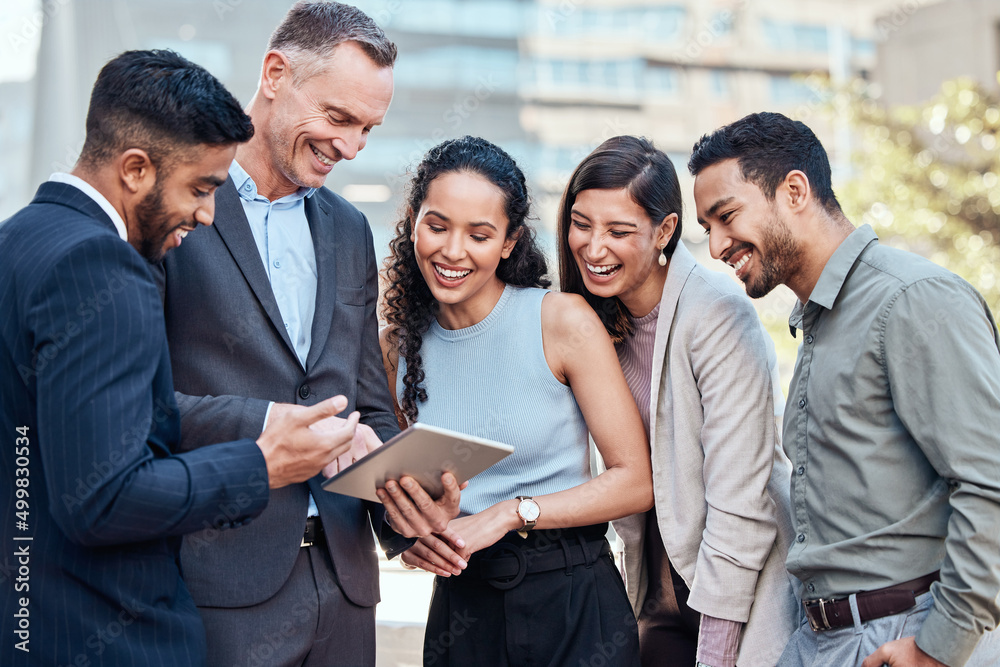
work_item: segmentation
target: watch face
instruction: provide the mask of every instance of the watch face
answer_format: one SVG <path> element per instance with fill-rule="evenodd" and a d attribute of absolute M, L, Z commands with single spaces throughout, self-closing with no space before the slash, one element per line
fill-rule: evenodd
<path fill-rule="evenodd" d="M 520 502 L 518 508 L 518 513 L 524 521 L 531 522 L 537 520 L 540 512 L 537 503 L 529 499 L 525 499 Z"/>

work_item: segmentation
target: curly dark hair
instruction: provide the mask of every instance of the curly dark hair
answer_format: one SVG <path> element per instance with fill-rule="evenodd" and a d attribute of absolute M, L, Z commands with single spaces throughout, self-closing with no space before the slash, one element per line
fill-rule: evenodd
<path fill-rule="evenodd" d="M 438 313 L 438 305 L 419 270 L 411 238 L 413 219 L 427 195 L 429 184 L 445 173 L 464 172 L 480 175 L 495 185 L 504 194 L 507 222 L 506 239 L 516 237 L 517 241 L 509 257 L 500 261 L 495 274 L 505 284 L 521 287 L 548 287 L 552 282 L 546 278 L 547 266 L 544 255 L 538 246 L 533 228 L 526 223 L 530 209 L 530 200 L 524 175 L 511 156 L 494 144 L 482 138 L 466 136 L 444 142 L 430 149 L 419 165 L 408 188 L 403 216 L 396 225 L 396 236 L 390 243 L 391 254 L 385 261 L 385 277 L 389 286 L 384 297 L 383 314 L 389 325 L 388 342 L 406 362 L 406 372 L 403 378 L 404 389 L 400 407 L 404 417 L 412 424 L 417 419 L 419 403 L 427 400 L 426 390 L 422 385 L 425 376 L 420 353 L 423 336 Z"/>

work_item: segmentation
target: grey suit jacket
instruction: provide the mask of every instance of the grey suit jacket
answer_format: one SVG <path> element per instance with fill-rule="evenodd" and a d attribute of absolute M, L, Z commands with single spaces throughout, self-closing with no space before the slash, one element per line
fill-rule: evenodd
<path fill-rule="evenodd" d="M 190 450 L 216 441 L 259 437 L 269 401 L 310 405 L 339 393 L 349 398 L 347 413 L 357 409 L 384 441 L 398 432 L 376 335 L 377 269 L 370 227 L 362 213 L 333 192 L 321 187 L 305 204 L 316 256 L 318 279 L 311 348 L 304 369 L 287 335 L 273 292 L 231 177 L 217 192 L 215 224 L 191 233 L 163 262 L 160 277 L 175 386 L 182 419 L 181 449 Z M 247 529 L 221 530 L 212 525 L 185 538 L 181 554 L 182 572 L 198 606 L 234 607 L 256 604 L 270 598 L 287 580 L 299 551 L 308 505 L 307 484 L 298 484 L 273 491 L 267 509 Z M 384 522 L 381 506 L 322 491 L 320 475 L 308 482 L 327 534 L 335 575 L 345 595 L 356 604 L 367 607 L 379 601 L 377 561 L 372 536 L 372 526 L 391 553 L 412 544 L 391 532 Z"/>
<path fill-rule="evenodd" d="M 729 277 L 705 269 L 680 242 L 670 262 L 658 315 L 651 386 L 650 437 L 657 522 L 670 561 L 691 590 L 688 605 L 704 614 L 746 623 L 740 640 L 739 667 L 774 667 L 798 620 L 798 602 L 784 564 L 792 530 L 789 509 L 790 464 L 780 447 L 780 430 L 776 428 L 775 395 L 780 402 L 774 348 L 746 294 Z M 623 554 L 625 584 L 637 615 L 647 592 L 648 577 L 644 556 L 644 516 L 637 515 L 614 522 Z"/>

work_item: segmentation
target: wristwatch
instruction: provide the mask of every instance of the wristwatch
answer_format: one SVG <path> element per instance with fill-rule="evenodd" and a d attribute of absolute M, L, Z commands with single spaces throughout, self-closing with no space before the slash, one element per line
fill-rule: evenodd
<path fill-rule="evenodd" d="M 517 515 L 522 520 L 523 526 L 517 532 L 523 539 L 527 539 L 528 531 L 532 530 L 535 526 L 540 514 L 540 509 L 537 503 L 530 497 L 522 496 L 518 496 L 519 503 L 516 510 Z"/>

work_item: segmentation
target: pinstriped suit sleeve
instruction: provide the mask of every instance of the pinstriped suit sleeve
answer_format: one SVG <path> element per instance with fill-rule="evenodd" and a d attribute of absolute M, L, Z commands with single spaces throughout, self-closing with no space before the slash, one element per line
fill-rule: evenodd
<path fill-rule="evenodd" d="M 268 496 L 266 466 L 259 448 L 250 440 L 232 442 L 181 455 L 171 455 L 162 433 L 176 417 L 176 405 L 154 400 L 155 377 L 166 352 L 162 312 L 148 268 L 137 254 L 117 239 L 102 236 L 77 245 L 51 267 L 27 301 L 26 320 L 38 355 L 49 360 L 37 379 L 39 441 L 53 518 L 70 539 L 84 545 L 106 545 L 184 534 L 203 527 L 204 522 L 218 516 L 222 505 L 239 497 L 241 510 L 236 522 L 257 515 L 266 505 Z"/>
<path fill-rule="evenodd" d="M 775 425 L 767 348 L 762 327 L 750 302 L 740 295 L 726 294 L 706 306 L 695 322 L 690 342 L 690 356 L 704 411 L 704 424 L 701 435 L 707 508 L 706 522 L 689 600 L 690 607 L 710 616 L 740 622 L 748 621 L 758 576 L 777 536 L 774 502 L 767 491 L 773 463 Z"/>

